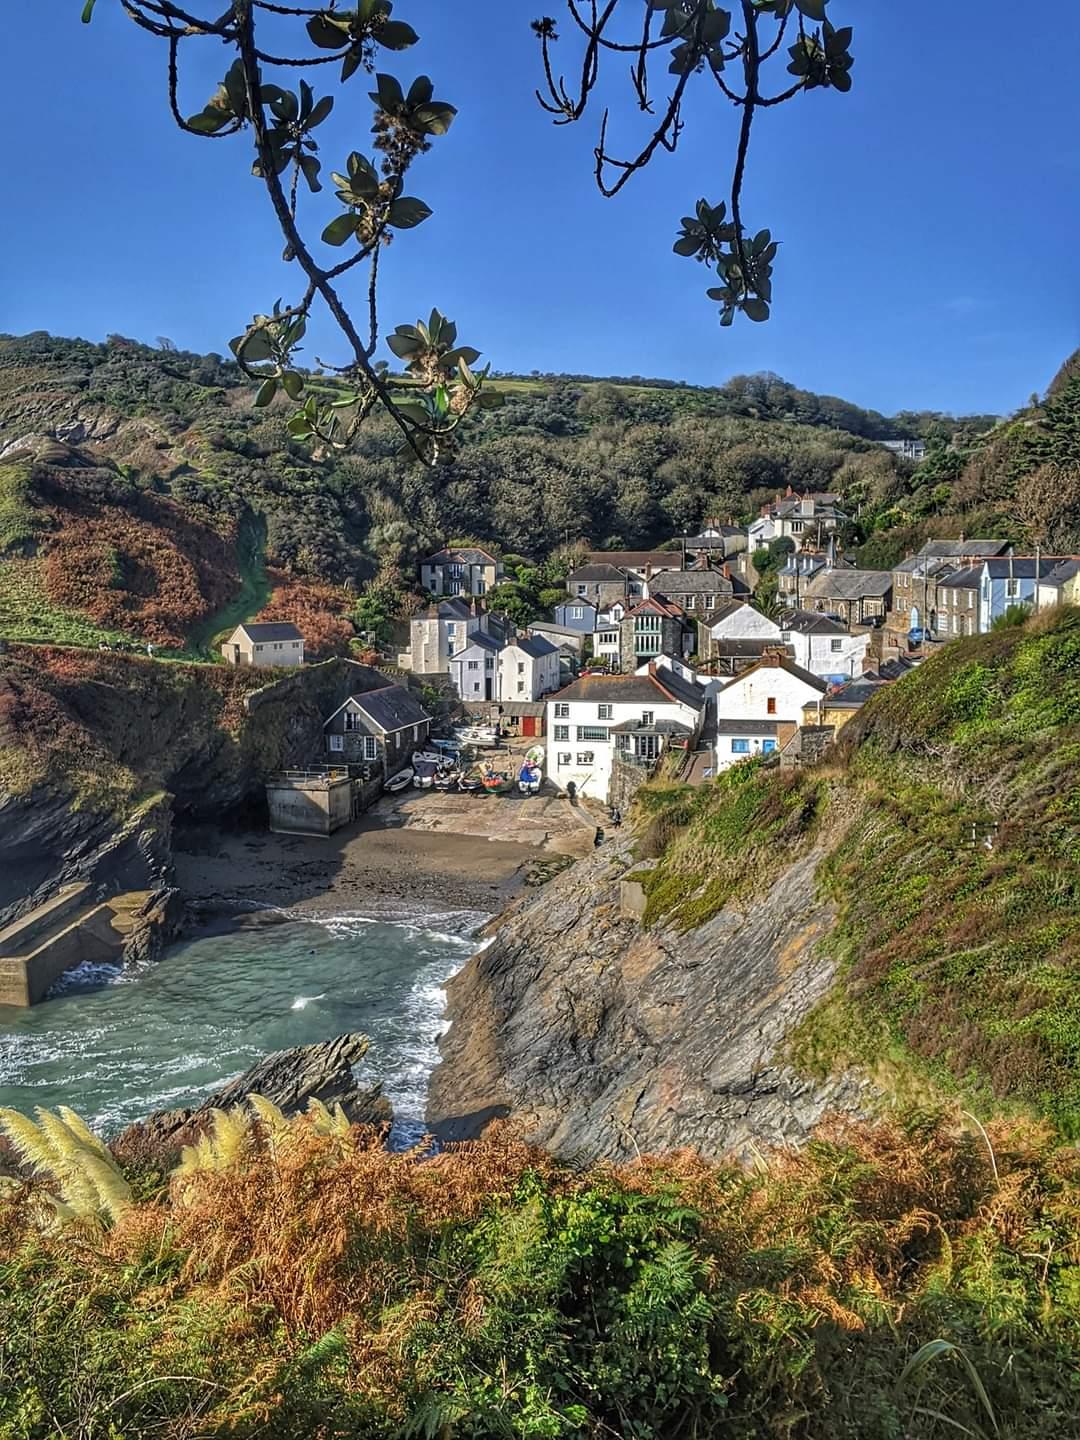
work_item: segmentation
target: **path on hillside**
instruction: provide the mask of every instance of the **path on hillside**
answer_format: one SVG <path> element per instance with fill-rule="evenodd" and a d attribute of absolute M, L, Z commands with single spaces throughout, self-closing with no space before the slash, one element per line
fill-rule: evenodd
<path fill-rule="evenodd" d="M 264 608 L 270 598 L 271 588 L 265 565 L 266 524 L 264 517 L 247 513 L 238 526 L 237 547 L 238 570 L 241 578 L 241 588 L 228 604 L 196 624 L 188 635 L 188 649 L 195 654 L 216 654 L 214 641 L 255 616 Z"/>

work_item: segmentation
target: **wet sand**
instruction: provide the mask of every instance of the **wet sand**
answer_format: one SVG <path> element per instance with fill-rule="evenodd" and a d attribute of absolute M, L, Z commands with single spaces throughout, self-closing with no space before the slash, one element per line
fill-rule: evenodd
<path fill-rule="evenodd" d="M 207 915 L 235 913 L 237 908 L 280 907 L 313 914 L 357 909 L 371 915 L 403 909 L 500 911 L 521 888 L 540 883 L 569 857 L 585 853 L 591 846 L 594 818 L 557 797 L 473 797 L 429 791 L 386 797 L 357 821 L 326 838 L 252 833 L 226 833 L 207 828 L 177 835 L 175 856 L 178 884 L 195 906 Z"/>

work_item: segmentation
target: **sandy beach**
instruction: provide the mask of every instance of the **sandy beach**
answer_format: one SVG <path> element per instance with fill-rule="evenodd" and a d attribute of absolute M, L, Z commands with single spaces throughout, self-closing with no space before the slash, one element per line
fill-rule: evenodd
<path fill-rule="evenodd" d="M 178 884 L 191 902 L 208 916 L 242 907 L 278 906 L 312 914 L 355 909 L 371 914 L 419 905 L 429 909 L 498 912 L 519 890 L 541 882 L 558 866 L 590 849 L 596 817 L 559 797 L 469 796 L 431 791 L 409 791 L 382 799 L 360 819 L 327 838 L 276 835 L 265 832 L 225 832 L 208 827 L 176 834 L 175 857 Z"/>

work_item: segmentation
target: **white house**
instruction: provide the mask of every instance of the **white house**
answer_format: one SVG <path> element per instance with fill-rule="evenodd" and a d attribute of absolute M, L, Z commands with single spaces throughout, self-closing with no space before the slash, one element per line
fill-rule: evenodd
<path fill-rule="evenodd" d="M 612 670 L 618 670 L 620 661 L 620 644 L 621 632 L 618 622 L 606 625 L 600 624 L 592 636 L 592 651 L 595 659 L 606 662 Z"/>
<path fill-rule="evenodd" d="M 700 730 L 706 702 L 705 691 L 669 670 L 658 673 L 655 664 L 646 675 L 612 676 L 583 676 L 547 702 L 547 776 L 562 791 L 572 782 L 579 793 L 607 802 L 615 757 L 626 763 L 652 766 L 664 748 L 674 743 L 692 746 Z"/>
<path fill-rule="evenodd" d="M 742 672 L 720 690 L 715 698 L 717 720 L 716 770 L 722 770 L 744 758 L 774 749 L 802 723 L 804 706 L 821 698 L 829 690 L 826 682 L 789 659 L 778 649 L 767 653 L 763 659 Z"/>
<path fill-rule="evenodd" d="M 468 636 L 481 628 L 483 618 L 465 599 L 454 597 L 436 602 L 414 617 L 410 623 L 410 649 L 398 656 L 398 665 L 419 675 L 447 673 L 451 656 L 465 645 Z"/>
<path fill-rule="evenodd" d="M 561 681 L 560 672 L 559 647 L 543 636 L 522 636 L 508 644 L 498 653 L 496 667 L 498 681 L 496 698 L 501 701 L 531 702 L 559 688 Z"/>
<path fill-rule="evenodd" d="M 498 658 L 504 643 L 481 629 L 468 637 L 466 644 L 449 659 L 448 668 L 451 681 L 462 701 L 494 701 L 497 697 L 498 671 Z"/>
<path fill-rule="evenodd" d="M 867 633 L 852 634 L 841 624 L 814 612 L 792 611 L 781 616 L 781 639 L 783 644 L 791 649 L 796 665 L 821 678 L 840 684 L 863 673 L 871 639 Z"/>
<path fill-rule="evenodd" d="M 731 601 L 717 611 L 708 624 L 709 635 L 715 639 L 754 640 L 763 639 L 780 640 L 780 626 L 752 605 L 735 601 Z"/>

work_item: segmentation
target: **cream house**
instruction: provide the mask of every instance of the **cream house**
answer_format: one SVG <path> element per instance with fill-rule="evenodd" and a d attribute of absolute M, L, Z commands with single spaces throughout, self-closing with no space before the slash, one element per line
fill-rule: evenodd
<path fill-rule="evenodd" d="M 238 626 L 221 646 L 222 656 L 230 664 L 257 667 L 298 667 L 304 663 L 304 641 L 300 631 L 292 623 L 280 622 L 253 623 L 249 622 Z"/>

